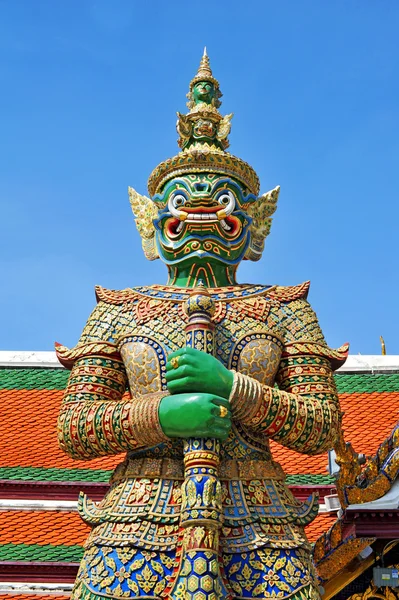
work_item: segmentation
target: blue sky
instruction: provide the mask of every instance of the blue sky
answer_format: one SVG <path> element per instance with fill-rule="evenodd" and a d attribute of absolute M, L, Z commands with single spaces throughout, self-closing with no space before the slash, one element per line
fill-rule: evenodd
<path fill-rule="evenodd" d="M 73 347 L 94 304 L 94 284 L 117 289 L 137 285 L 166 282 L 165 269 L 160 261 L 149 263 L 144 259 L 127 197 L 128 184 L 145 194 L 148 175 L 159 162 L 176 153 L 175 111 L 184 111 L 188 83 L 195 73 L 205 44 L 208 49 L 214 74 L 219 79 L 223 95 L 222 113 L 234 112 L 230 149 L 257 169 L 263 192 L 281 184 L 280 202 L 262 262 L 241 265 L 239 282 L 295 284 L 311 278 L 310 299 L 331 347 L 349 340 L 352 353 L 380 354 L 379 335 L 385 337 L 388 353 L 399 354 L 398 296 L 399 106 L 398 50 L 399 6 L 397 0 L 373 1 L 260 0 L 207 2 L 103 0 L 0 0 L 1 141 L 0 146 L 0 247 L 1 251 L 0 348 L 4 350 L 52 350 L 54 339 Z"/>

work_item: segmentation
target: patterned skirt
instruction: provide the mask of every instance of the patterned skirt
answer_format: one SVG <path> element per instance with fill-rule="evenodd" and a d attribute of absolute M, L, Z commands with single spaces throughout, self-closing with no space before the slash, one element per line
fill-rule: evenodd
<path fill-rule="evenodd" d="M 303 548 L 289 549 L 259 548 L 250 552 L 222 554 L 220 558 L 222 568 L 218 569 L 217 560 L 212 569 L 212 559 L 202 561 L 198 557 L 194 559 L 187 577 L 182 579 L 184 583 L 174 587 L 173 583 L 179 568 L 179 560 L 176 551 L 162 552 L 148 551 L 131 547 L 120 547 L 116 548 L 93 546 L 85 552 L 72 594 L 72 600 L 100 600 L 105 598 L 120 599 L 149 598 L 161 600 L 165 598 L 203 600 L 219 600 L 219 598 L 242 599 L 277 599 L 320 600 L 315 573 L 309 552 Z M 221 570 L 223 574 L 223 580 L 219 593 L 215 593 L 214 579 Z"/>

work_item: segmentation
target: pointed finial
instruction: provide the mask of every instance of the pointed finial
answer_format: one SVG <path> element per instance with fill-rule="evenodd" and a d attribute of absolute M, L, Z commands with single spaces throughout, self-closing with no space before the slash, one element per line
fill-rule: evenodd
<path fill-rule="evenodd" d="M 211 70 L 209 58 L 206 47 L 205 46 L 197 73 L 190 83 L 188 97 L 189 101 L 187 105 L 189 109 L 193 109 L 194 106 L 200 102 L 203 102 L 207 104 L 212 104 L 213 107 L 217 109 L 221 106 L 220 98 L 222 94 L 219 87 L 219 82 L 214 77 Z M 212 84 L 213 88 L 211 91 L 212 98 L 206 100 L 205 97 L 195 99 L 193 96 L 193 89 L 198 82 L 208 82 Z"/>
<path fill-rule="evenodd" d="M 195 79 L 200 80 L 205 80 L 205 81 L 214 79 L 213 78 L 212 71 L 210 65 L 209 57 L 207 53 L 206 47 L 205 45 L 203 55 L 201 59 L 199 68 L 196 76 Z"/>

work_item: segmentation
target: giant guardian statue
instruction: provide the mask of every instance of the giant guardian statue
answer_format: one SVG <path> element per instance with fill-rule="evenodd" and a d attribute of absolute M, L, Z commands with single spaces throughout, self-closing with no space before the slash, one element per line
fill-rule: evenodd
<path fill-rule="evenodd" d="M 72 596 L 76 600 L 132 599 L 139 598 L 207 600 L 230 599 L 319 599 L 305 528 L 319 512 L 315 497 L 300 503 L 287 488 L 284 471 L 270 453 L 269 440 L 308 455 L 332 448 L 342 421 L 332 373 L 346 358 L 347 346 L 332 351 L 326 343 L 316 317 L 307 300 L 308 283 L 293 286 L 237 284 L 236 275 L 241 260 L 260 260 L 277 203 L 279 188 L 259 196 L 259 179 L 250 165 L 227 151 L 232 115 L 222 116 L 219 111 L 221 93 L 205 52 L 188 92 L 188 114 L 178 114 L 179 154 L 160 163 L 148 177 L 149 198 L 129 188 L 130 199 L 146 258 L 163 260 L 168 272 L 168 284 L 132 287 L 119 291 L 96 287 L 97 303 L 75 348 L 57 347 L 58 358 L 71 372 L 58 420 L 59 444 L 68 455 L 79 460 L 125 453 L 111 478 L 110 490 L 99 504 L 81 494 L 78 511 L 91 528 Z"/>

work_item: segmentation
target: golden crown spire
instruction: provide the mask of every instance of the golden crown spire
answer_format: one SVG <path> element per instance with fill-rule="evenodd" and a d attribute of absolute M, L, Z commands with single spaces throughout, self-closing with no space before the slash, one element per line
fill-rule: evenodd
<path fill-rule="evenodd" d="M 207 78 L 212 77 L 212 71 L 210 65 L 209 57 L 207 54 L 206 47 L 204 47 L 204 50 L 203 55 L 201 59 L 199 68 L 196 77 L 200 77 L 202 81 L 203 80 L 207 80 Z"/>
<path fill-rule="evenodd" d="M 206 47 L 204 47 L 203 55 L 201 59 L 199 67 L 197 73 L 190 83 L 190 93 L 197 82 L 203 81 L 207 81 L 213 83 L 218 92 L 220 98 L 221 94 L 219 88 L 219 82 L 213 76 L 212 70 L 210 66 L 210 61 L 209 57 L 207 53 Z"/>
<path fill-rule="evenodd" d="M 230 131 L 232 114 L 222 116 L 218 110 L 221 103 L 219 99 L 222 95 L 219 88 L 219 82 L 214 78 L 210 65 L 209 57 L 205 47 L 197 73 L 190 83 L 190 90 L 187 94 L 189 113 L 185 114 L 178 113 L 177 130 L 179 134 L 178 144 L 182 150 L 179 154 L 163 162 L 156 167 L 151 174 L 148 181 L 148 188 L 151 196 L 161 193 L 162 188 L 166 182 L 174 177 L 192 173 L 219 173 L 227 176 L 231 176 L 241 182 L 245 190 L 255 195 L 259 193 L 259 180 L 253 168 L 242 160 L 226 152 L 229 145 L 228 136 Z"/>

